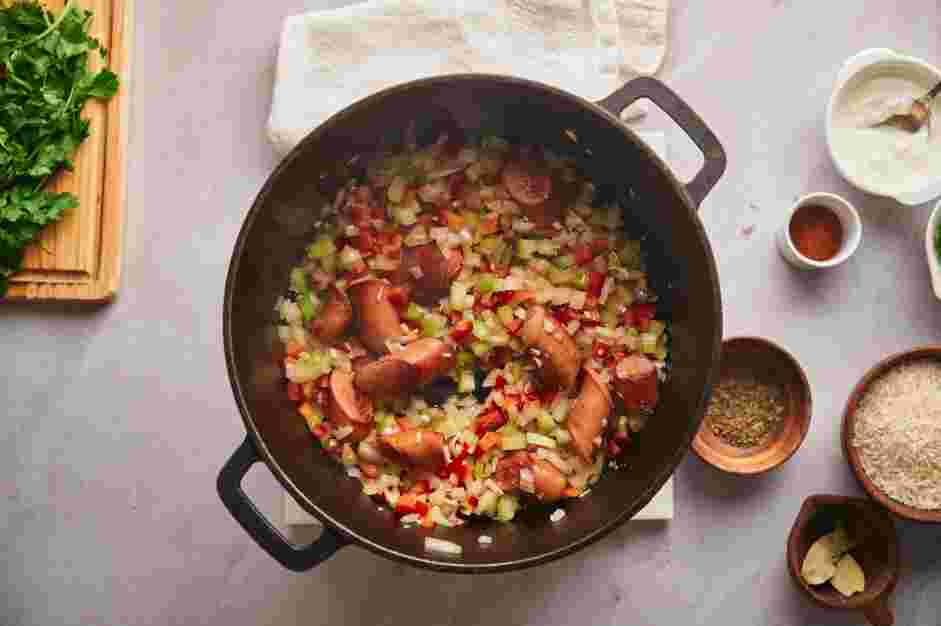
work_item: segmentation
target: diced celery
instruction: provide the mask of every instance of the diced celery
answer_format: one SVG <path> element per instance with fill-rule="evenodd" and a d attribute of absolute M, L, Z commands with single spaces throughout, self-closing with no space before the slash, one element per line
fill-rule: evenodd
<path fill-rule="evenodd" d="M 642 265 L 641 244 L 638 240 L 628 240 L 620 252 L 620 257 L 624 265 L 628 269 L 640 269 Z"/>
<path fill-rule="evenodd" d="M 647 332 L 651 334 L 655 335 L 659 337 L 665 331 L 666 327 L 666 323 L 662 321 L 658 320 L 651 320 L 648 327 Z"/>
<path fill-rule="evenodd" d="M 587 289 L 589 280 L 589 276 L 587 272 L 581 271 L 577 272 L 575 277 L 574 286 L 582 290 Z"/>
<path fill-rule="evenodd" d="M 542 241 L 537 240 L 536 251 L 540 254 L 544 256 L 554 257 L 560 250 L 560 244 L 550 239 L 540 240 Z"/>
<path fill-rule="evenodd" d="M 509 325 L 515 321 L 514 311 L 511 307 L 507 306 L 500 306 L 497 310 L 497 315 L 500 320 L 505 326 Z"/>
<path fill-rule="evenodd" d="M 560 269 L 553 266 L 550 266 L 547 276 L 548 280 L 554 285 L 559 286 L 574 282 L 576 274 L 573 270 L 567 269 Z"/>
<path fill-rule="evenodd" d="M 483 294 L 489 294 L 496 290 L 499 284 L 499 279 L 495 276 L 491 274 L 483 274 L 478 280 L 477 287 L 478 291 Z"/>
<path fill-rule="evenodd" d="M 651 333 L 645 332 L 640 335 L 640 351 L 646 353 L 651 354 L 656 353 L 657 350 L 658 336 Z"/>
<path fill-rule="evenodd" d="M 311 294 L 307 293 L 301 297 L 299 304 L 304 321 L 309 321 L 315 316 L 315 307 L 311 299 Z"/>
<path fill-rule="evenodd" d="M 504 495 L 500 496 L 497 503 L 497 519 L 506 522 L 511 521 L 519 507 L 518 499 L 514 496 L 505 493 Z"/>
<path fill-rule="evenodd" d="M 571 436 L 569 432 L 565 429 L 560 427 L 555 429 L 551 434 L 551 435 L 558 443 L 561 446 L 567 445 L 571 440 Z"/>
<path fill-rule="evenodd" d="M 388 199 L 392 202 L 397 204 L 401 202 L 407 186 L 407 181 L 405 177 L 401 176 L 396 176 L 392 181 L 387 191 Z"/>
<path fill-rule="evenodd" d="M 468 285 L 456 281 L 451 284 L 450 291 L 450 301 L 449 303 L 452 310 L 463 310 L 467 308 L 466 303 L 468 296 Z"/>
<path fill-rule="evenodd" d="M 479 358 L 483 357 L 491 350 L 491 346 L 483 342 L 473 342 L 470 347 L 473 354 Z"/>
<path fill-rule="evenodd" d="M 539 240 L 519 239 L 517 242 L 517 253 L 520 258 L 525 259 L 532 259 L 538 248 Z"/>
<path fill-rule="evenodd" d="M 307 248 L 307 256 L 313 259 L 323 259 L 333 256 L 337 250 L 332 238 L 321 236 Z"/>
<path fill-rule="evenodd" d="M 457 354 L 457 369 L 465 369 L 474 363 L 476 359 L 473 353 L 466 351 L 462 351 Z"/>
<path fill-rule="evenodd" d="M 537 424 L 540 431 L 547 434 L 553 431 L 556 427 L 556 423 L 551 414 L 546 411 L 541 411 L 537 418 Z"/>
<path fill-rule="evenodd" d="M 555 264 L 560 268 L 565 269 L 572 267 L 575 263 L 575 259 L 573 255 L 559 255 L 554 260 Z"/>
<path fill-rule="evenodd" d="M 482 341 L 486 341 L 490 339 L 491 334 L 490 330 L 487 324 L 482 320 L 475 320 L 473 323 L 473 335 L 478 339 Z"/>
<path fill-rule="evenodd" d="M 394 221 L 403 226 L 409 226 L 415 224 L 417 220 L 417 209 L 414 207 L 396 206 L 391 208 L 391 213 Z"/>
<path fill-rule="evenodd" d="M 307 278 L 305 272 L 300 268 L 295 268 L 291 270 L 290 277 L 290 285 L 292 290 L 300 294 L 303 294 L 308 292 Z"/>
<path fill-rule="evenodd" d="M 476 387 L 474 374 L 469 371 L 462 372 L 462 373 L 458 382 L 458 392 L 463 393 L 470 393 L 474 391 Z"/>
<path fill-rule="evenodd" d="M 542 434 L 529 432 L 530 433 L 526 433 L 526 440 L 527 444 L 532 445 L 549 448 L 555 448 L 557 444 L 555 440 Z"/>
<path fill-rule="evenodd" d="M 422 335 L 425 337 L 440 337 L 444 335 L 447 323 L 447 319 L 442 316 L 435 314 L 427 315 L 421 320 Z"/>
<path fill-rule="evenodd" d="M 487 237 L 482 239 L 478 247 L 482 253 L 489 255 L 497 254 L 505 245 L 504 241 L 498 237 Z"/>
<path fill-rule="evenodd" d="M 386 429 L 395 425 L 395 417 L 393 414 L 384 412 L 375 412 L 375 421 L 377 430 L 381 435 Z"/>
<path fill-rule="evenodd" d="M 362 260 L 362 255 L 358 250 L 350 246 L 346 246 L 340 251 L 339 260 L 340 267 L 346 270 L 350 269 L 358 262 Z"/>
<path fill-rule="evenodd" d="M 526 436 L 521 432 L 515 428 L 507 426 L 501 429 L 501 448 L 505 451 L 519 450 L 526 448 L 527 444 Z"/>
<path fill-rule="evenodd" d="M 417 321 L 421 319 L 426 315 L 426 311 L 422 307 L 418 305 L 413 302 L 410 302 L 404 314 L 405 319 L 412 321 Z"/>
<path fill-rule="evenodd" d="M 495 513 L 497 508 L 498 497 L 495 492 L 488 490 L 481 495 L 474 513 L 481 514 L 486 514 L 491 515 Z"/>

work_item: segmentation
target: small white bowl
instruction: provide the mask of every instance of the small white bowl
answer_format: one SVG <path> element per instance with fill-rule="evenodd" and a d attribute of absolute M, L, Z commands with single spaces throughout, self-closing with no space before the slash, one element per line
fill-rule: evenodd
<path fill-rule="evenodd" d="M 830 193 L 819 192 L 806 195 L 798 200 L 787 213 L 784 223 L 779 230 L 777 238 L 778 248 L 783 258 L 797 268 L 803 270 L 814 270 L 837 266 L 847 260 L 858 249 L 862 236 L 862 225 L 858 212 L 850 203 L 841 197 Z M 805 256 L 799 252 L 790 235 L 790 222 L 797 209 L 809 205 L 821 205 L 833 211 L 840 220 L 843 230 L 843 240 L 839 250 L 835 256 L 825 261 L 818 261 Z"/>
<path fill-rule="evenodd" d="M 937 297 L 941 300 L 941 264 L 935 244 L 935 239 L 937 235 L 938 229 L 941 224 L 941 200 L 935 207 L 929 219 L 926 231 L 926 251 L 933 289 Z"/>
<path fill-rule="evenodd" d="M 845 87 L 853 78 L 879 65 L 911 66 L 914 71 L 931 74 L 936 80 L 941 80 L 941 70 L 921 59 L 900 54 L 888 48 L 870 48 L 862 51 L 847 60 L 839 71 L 826 111 L 825 130 L 827 147 L 831 158 L 837 170 L 845 180 L 860 190 L 878 196 L 891 197 L 901 204 L 912 206 L 927 202 L 941 195 L 941 170 L 936 179 L 927 183 L 923 188 L 904 193 L 890 194 L 872 186 L 868 181 L 852 177 L 845 166 L 836 156 L 832 140 L 833 132 L 833 116 L 835 107 Z"/>

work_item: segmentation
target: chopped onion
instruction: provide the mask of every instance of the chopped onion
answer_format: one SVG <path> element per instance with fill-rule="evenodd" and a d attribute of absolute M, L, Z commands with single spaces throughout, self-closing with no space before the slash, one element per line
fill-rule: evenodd
<path fill-rule="evenodd" d="M 566 515 L 566 513 L 562 508 L 558 508 L 551 514 L 549 518 L 551 522 L 556 523 L 563 519 Z"/>
<path fill-rule="evenodd" d="M 478 539 L 478 543 L 481 545 L 489 545 L 493 543 L 493 538 L 487 535 L 481 535 Z"/>

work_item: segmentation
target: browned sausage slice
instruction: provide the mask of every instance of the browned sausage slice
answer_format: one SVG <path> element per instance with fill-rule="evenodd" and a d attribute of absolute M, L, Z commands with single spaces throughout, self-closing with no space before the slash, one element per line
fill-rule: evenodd
<path fill-rule="evenodd" d="M 388 351 L 386 344 L 387 340 L 403 336 L 399 312 L 389 299 L 387 292 L 391 287 L 386 281 L 371 279 L 353 285 L 349 290 L 359 322 L 361 340 L 371 351 L 382 354 Z"/>
<path fill-rule="evenodd" d="M 370 431 L 373 414 L 372 404 L 368 399 L 357 394 L 353 384 L 353 375 L 348 371 L 334 370 L 331 374 L 329 380 L 329 395 L 327 405 L 327 417 L 337 426 L 353 426 L 354 430 L 350 437 L 351 441 L 359 441 L 365 438 Z"/>
<path fill-rule="evenodd" d="M 567 417 L 567 428 L 572 438 L 572 445 L 583 460 L 590 463 L 594 452 L 596 439 L 604 429 L 604 420 L 609 416 L 612 406 L 612 400 L 606 384 L 598 376 L 592 369 L 586 367 L 584 377 L 579 395 Z"/>
<path fill-rule="evenodd" d="M 319 317 L 311 323 L 311 330 L 316 337 L 325 343 L 332 344 L 343 335 L 352 321 L 353 313 L 352 306 L 347 296 L 335 287 L 331 287 L 325 304 Z"/>
<path fill-rule="evenodd" d="M 571 390 L 575 385 L 580 363 L 577 347 L 565 329 L 555 320 L 548 316 L 545 308 L 537 305 L 530 308 L 527 319 L 521 330 L 521 337 L 526 345 L 541 351 L 543 363 L 539 373 L 544 385 L 553 389 L 559 388 L 565 391 Z"/>
<path fill-rule="evenodd" d="M 425 304 L 432 304 L 448 294 L 450 283 L 450 269 L 449 260 L 441 251 L 436 243 L 432 242 L 422 245 L 403 248 L 400 267 L 395 279 L 398 284 L 409 284 L 413 286 L 412 297 L 418 302 Z"/>
<path fill-rule="evenodd" d="M 519 161 L 514 161 L 509 163 L 503 168 L 501 176 L 502 182 L 513 199 L 523 205 L 530 206 L 540 205 L 550 198 L 552 191 L 552 180 L 543 170 L 544 168 L 531 164 L 525 164 Z"/>
<path fill-rule="evenodd" d="M 633 354 L 620 361 L 615 369 L 615 389 L 622 398 L 627 409 L 651 408 L 656 405 L 658 398 L 657 375 L 655 365 L 643 355 Z"/>
<path fill-rule="evenodd" d="M 440 466 L 444 461 L 444 439 L 442 435 L 432 431 L 414 429 L 391 434 L 381 435 L 381 440 L 406 460 L 416 465 L 433 466 Z"/>
<path fill-rule="evenodd" d="M 532 464 L 535 493 L 540 500 L 547 502 L 552 502 L 560 499 L 566 486 L 566 480 L 559 470 L 550 463 L 542 459 L 535 459 Z"/>
<path fill-rule="evenodd" d="M 394 354 L 394 358 L 400 359 L 416 367 L 418 371 L 418 384 L 423 385 L 448 372 L 454 367 L 455 361 L 454 351 L 444 341 L 434 338 L 423 338 L 409 344 L 401 351 Z"/>
<path fill-rule="evenodd" d="M 519 450 L 508 455 L 504 455 L 498 460 L 494 475 L 494 480 L 501 489 L 508 492 L 519 488 L 520 480 L 520 469 L 527 467 L 531 464 L 531 460 L 527 451 Z"/>
<path fill-rule="evenodd" d="M 419 385 L 419 369 L 414 365 L 394 356 L 387 356 L 356 369 L 354 381 L 356 388 L 363 393 L 375 399 L 390 399 L 406 395 Z"/>

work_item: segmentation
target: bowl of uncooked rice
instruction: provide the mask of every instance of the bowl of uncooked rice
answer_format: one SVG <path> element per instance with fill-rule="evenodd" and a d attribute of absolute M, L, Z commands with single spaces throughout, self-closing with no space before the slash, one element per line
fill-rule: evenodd
<path fill-rule="evenodd" d="M 844 452 L 859 482 L 869 495 L 897 515 L 917 521 L 941 523 L 941 346 L 919 348 L 891 356 L 873 367 L 853 390 L 844 413 L 843 426 L 843 440 Z"/>

